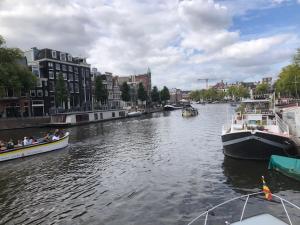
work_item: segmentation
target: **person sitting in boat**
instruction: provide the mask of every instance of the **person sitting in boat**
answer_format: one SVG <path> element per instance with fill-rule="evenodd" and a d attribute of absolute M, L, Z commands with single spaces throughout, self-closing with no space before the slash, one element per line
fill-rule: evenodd
<path fill-rule="evenodd" d="M 57 133 L 55 133 L 52 138 L 52 141 L 56 141 L 60 139 L 59 134 Z"/>
<path fill-rule="evenodd" d="M 6 150 L 6 146 L 4 141 L 0 140 L 0 150 Z"/>
<path fill-rule="evenodd" d="M 23 145 L 23 144 L 22 140 L 18 140 L 17 147 L 22 147 Z"/>
<path fill-rule="evenodd" d="M 13 149 L 14 147 L 14 143 L 12 139 L 10 139 L 7 144 L 6 147 L 8 149 Z"/>
<path fill-rule="evenodd" d="M 43 136 L 43 142 L 50 142 L 51 140 L 50 132 L 49 134 L 48 132 L 44 138 Z"/>
<path fill-rule="evenodd" d="M 34 141 L 33 137 L 31 137 L 33 136 L 29 137 L 28 142 L 29 145 L 32 145 Z"/>
<path fill-rule="evenodd" d="M 24 137 L 23 144 L 23 146 L 29 145 L 29 141 L 27 137 Z"/>

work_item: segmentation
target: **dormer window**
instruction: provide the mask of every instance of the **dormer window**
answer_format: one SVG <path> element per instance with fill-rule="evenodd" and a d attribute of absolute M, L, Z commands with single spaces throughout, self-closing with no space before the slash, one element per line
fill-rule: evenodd
<path fill-rule="evenodd" d="M 72 61 L 72 57 L 69 53 L 68 56 L 68 61 Z"/>
<path fill-rule="evenodd" d="M 66 61 L 66 53 L 60 53 L 60 58 L 62 61 Z"/>
<path fill-rule="evenodd" d="M 52 50 L 52 58 L 57 58 L 57 54 L 56 51 Z"/>

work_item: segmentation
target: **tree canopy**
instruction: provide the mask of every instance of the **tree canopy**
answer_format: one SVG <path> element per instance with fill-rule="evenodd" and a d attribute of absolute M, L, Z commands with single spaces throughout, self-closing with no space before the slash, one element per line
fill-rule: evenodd
<path fill-rule="evenodd" d="M 130 93 L 130 86 L 126 83 L 128 82 L 123 82 L 122 86 L 121 87 L 121 99 L 126 102 L 129 102 L 131 100 Z"/>
<path fill-rule="evenodd" d="M 36 78 L 27 67 L 19 63 L 23 58 L 21 50 L 17 48 L 7 48 L 5 45 L 5 41 L 0 34 L 0 94 L 3 93 L 4 88 L 9 88 L 14 89 L 19 91 L 22 89 L 27 92 L 36 85 Z"/>
<path fill-rule="evenodd" d="M 108 92 L 104 85 L 103 86 L 102 78 L 100 76 L 96 76 L 95 81 L 95 97 L 98 103 L 99 102 L 105 102 L 107 100 L 108 96 Z"/>
<path fill-rule="evenodd" d="M 63 103 L 67 101 L 68 99 L 69 94 L 67 89 L 66 84 L 64 80 L 63 74 L 60 72 L 57 80 L 56 81 L 55 90 L 55 94 L 56 102 L 59 106 L 63 106 Z"/>
<path fill-rule="evenodd" d="M 299 65 L 294 63 L 283 68 L 279 75 L 279 79 L 277 80 L 275 84 L 276 92 L 281 94 L 282 95 L 298 97 L 299 96 L 300 88 L 300 67 Z"/>
<path fill-rule="evenodd" d="M 166 86 L 164 86 L 160 93 L 161 101 L 164 102 L 165 102 L 170 99 L 170 95 L 169 90 Z"/>
<path fill-rule="evenodd" d="M 139 100 L 144 101 L 146 101 L 148 97 L 143 84 L 141 83 L 139 83 L 138 88 L 137 96 Z"/>
<path fill-rule="evenodd" d="M 269 89 L 269 85 L 266 83 L 262 83 L 257 85 L 255 90 L 256 94 L 263 94 L 267 93 Z"/>
<path fill-rule="evenodd" d="M 157 87 L 155 86 L 154 86 L 151 92 L 151 98 L 152 102 L 159 102 L 160 100 L 160 95 Z"/>

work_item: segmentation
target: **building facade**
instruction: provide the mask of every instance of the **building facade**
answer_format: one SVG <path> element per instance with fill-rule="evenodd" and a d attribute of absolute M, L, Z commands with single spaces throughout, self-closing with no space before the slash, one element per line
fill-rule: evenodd
<path fill-rule="evenodd" d="M 51 49 L 42 49 L 32 48 L 24 53 L 27 60 L 28 64 L 32 71 L 37 76 L 38 84 L 35 89 L 30 91 L 30 95 L 32 103 L 32 115 L 37 116 L 53 114 L 58 112 L 92 110 L 92 92 L 91 69 L 85 58 L 73 57 L 71 54 Z M 64 79 L 66 88 L 68 95 L 67 101 L 65 101 L 61 106 L 56 100 L 56 96 L 55 91 L 58 78 L 61 74 Z"/>

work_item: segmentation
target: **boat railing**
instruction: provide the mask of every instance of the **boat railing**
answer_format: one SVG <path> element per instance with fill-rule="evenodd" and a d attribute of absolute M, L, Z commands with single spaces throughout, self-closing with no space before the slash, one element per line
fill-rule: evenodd
<path fill-rule="evenodd" d="M 191 221 L 191 222 L 188 223 L 188 225 L 191 225 L 195 223 L 199 219 L 204 217 L 204 225 L 207 225 L 209 213 L 213 212 L 215 209 L 227 204 L 236 200 L 243 199 L 245 198 L 246 199 L 242 209 L 241 215 L 239 220 L 240 222 L 243 221 L 245 212 L 249 198 L 255 196 L 260 195 L 265 193 L 262 191 L 259 192 L 252 193 L 250 194 L 244 195 L 230 199 L 213 207 L 202 213 Z M 287 210 L 286 205 L 286 203 L 298 210 L 300 211 L 300 207 L 281 197 L 275 194 L 272 194 L 272 196 L 278 199 L 279 199 L 284 211 L 285 211 L 285 214 L 289 222 L 289 225 L 293 225 L 292 221 L 291 220 L 290 215 Z M 227 221 L 226 224 L 229 224 Z"/>
<path fill-rule="evenodd" d="M 275 113 L 276 123 L 280 129 L 281 132 L 285 134 L 289 135 L 289 128 L 287 124 L 276 114 Z"/>

